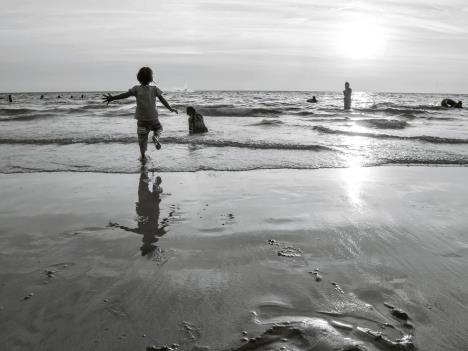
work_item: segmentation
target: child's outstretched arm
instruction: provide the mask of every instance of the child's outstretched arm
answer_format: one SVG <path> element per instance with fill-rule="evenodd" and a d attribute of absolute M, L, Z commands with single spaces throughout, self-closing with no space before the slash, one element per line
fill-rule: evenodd
<path fill-rule="evenodd" d="M 129 97 L 133 95 L 128 91 L 126 92 L 118 95 L 112 96 L 111 94 L 103 95 L 103 102 L 107 102 L 108 105 L 111 101 L 128 98 Z"/>
<path fill-rule="evenodd" d="M 174 112 L 177 114 L 178 114 L 178 112 L 175 108 L 174 110 L 160 93 L 158 96 L 157 94 L 159 101 L 160 99 L 160 101 L 169 111 Z"/>

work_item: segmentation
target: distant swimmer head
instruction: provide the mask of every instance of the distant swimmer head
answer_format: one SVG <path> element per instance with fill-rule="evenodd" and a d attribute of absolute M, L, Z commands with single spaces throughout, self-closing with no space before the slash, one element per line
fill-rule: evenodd
<path fill-rule="evenodd" d="M 192 116 L 196 114 L 196 111 L 194 107 L 190 106 L 188 106 L 186 110 L 187 115 Z"/>
<path fill-rule="evenodd" d="M 137 80 L 143 85 L 147 85 L 153 81 L 153 71 L 148 67 L 141 67 L 137 74 Z"/>

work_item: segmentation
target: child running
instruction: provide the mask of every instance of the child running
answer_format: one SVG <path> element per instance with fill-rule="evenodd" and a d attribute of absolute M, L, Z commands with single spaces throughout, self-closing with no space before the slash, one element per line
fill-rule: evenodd
<path fill-rule="evenodd" d="M 137 104 L 135 114 L 135 118 L 137 121 L 137 127 L 138 141 L 141 155 L 140 159 L 142 163 L 146 163 L 147 159 L 145 153 L 147 149 L 148 136 L 150 131 L 153 131 L 153 141 L 158 150 L 162 147 L 158 140 L 163 128 L 159 121 L 156 106 L 156 96 L 164 106 L 170 111 L 178 114 L 177 110 L 172 108 L 162 95 L 163 93 L 157 86 L 149 85 L 153 80 L 153 73 L 150 67 L 142 67 L 137 74 L 137 79 L 141 84 L 133 87 L 126 92 L 118 95 L 112 96 L 111 94 L 103 95 L 103 101 L 109 103 L 115 100 L 124 99 L 132 96 L 136 97 Z"/>

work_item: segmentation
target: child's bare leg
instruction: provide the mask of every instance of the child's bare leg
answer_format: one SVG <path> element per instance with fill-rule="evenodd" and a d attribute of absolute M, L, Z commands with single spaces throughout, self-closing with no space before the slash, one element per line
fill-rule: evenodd
<path fill-rule="evenodd" d="M 161 149 L 161 145 L 159 141 L 159 138 L 162 131 L 162 128 L 159 128 L 153 131 L 153 139 L 152 137 L 153 143 L 154 143 L 157 150 Z"/>
<path fill-rule="evenodd" d="M 146 158 L 145 155 L 147 148 L 148 137 L 148 133 L 144 133 L 146 134 L 138 134 L 138 141 L 140 149 L 141 157 L 142 160 Z"/>
<path fill-rule="evenodd" d="M 162 131 L 164 130 L 161 128 L 159 128 L 153 131 L 155 137 L 159 139 L 160 136 Z"/>

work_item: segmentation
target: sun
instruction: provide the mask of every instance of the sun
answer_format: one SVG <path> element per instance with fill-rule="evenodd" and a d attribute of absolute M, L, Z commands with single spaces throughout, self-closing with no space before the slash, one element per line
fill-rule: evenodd
<path fill-rule="evenodd" d="M 334 38 L 336 49 L 339 55 L 351 59 L 375 59 L 383 55 L 386 42 L 386 34 L 383 26 L 377 19 L 365 17 L 360 17 L 347 20 L 341 22 L 338 30 Z"/>

